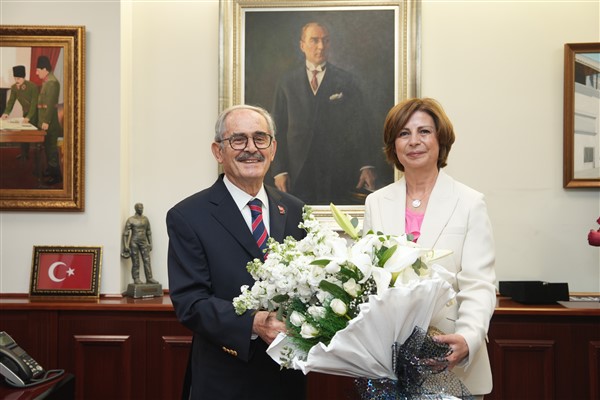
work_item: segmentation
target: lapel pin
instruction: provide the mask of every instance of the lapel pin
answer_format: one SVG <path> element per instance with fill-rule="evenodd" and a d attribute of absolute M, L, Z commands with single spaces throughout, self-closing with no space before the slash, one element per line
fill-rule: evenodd
<path fill-rule="evenodd" d="M 284 213 L 286 212 L 284 207 L 280 205 L 278 205 L 278 209 L 280 214 L 282 215 L 286 214 Z"/>

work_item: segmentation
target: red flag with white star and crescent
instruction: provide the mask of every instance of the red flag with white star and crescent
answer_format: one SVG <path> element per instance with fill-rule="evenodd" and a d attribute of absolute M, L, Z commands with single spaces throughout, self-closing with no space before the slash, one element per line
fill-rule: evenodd
<path fill-rule="evenodd" d="M 63 289 L 90 290 L 92 287 L 93 265 L 93 254 L 55 254 L 50 253 L 46 254 L 40 254 L 39 261 L 37 287 L 38 290 L 58 290 Z"/>

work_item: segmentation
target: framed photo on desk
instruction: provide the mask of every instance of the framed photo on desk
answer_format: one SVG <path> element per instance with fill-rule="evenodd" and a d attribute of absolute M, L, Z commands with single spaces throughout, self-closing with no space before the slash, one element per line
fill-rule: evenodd
<path fill-rule="evenodd" d="M 2 25 L 0 29 L 0 84 L 6 100 L 0 106 L 2 121 L 0 133 L 0 210 L 55 211 L 84 211 L 84 171 L 85 49 L 85 26 L 20 26 Z"/>
<path fill-rule="evenodd" d="M 382 132 L 385 116 L 391 107 L 401 100 L 419 95 L 419 32 L 420 0 L 390 1 L 373 1 L 221 0 L 220 5 L 220 59 L 219 106 L 221 110 L 235 104 L 253 104 L 267 109 L 275 119 L 277 154 L 265 182 L 274 185 L 280 169 L 289 175 L 289 192 L 310 204 L 316 216 L 336 227 L 328 204 L 333 201 L 341 211 L 360 219 L 364 214 L 364 200 L 368 191 L 355 188 L 364 168 L 376 167 L 376 189 L 392 182 L 400 175 L 384 161 Z M 320 86 L 311 93 L 306 68 L 308 39 L 304 40 L 308 25 L 319 26 L 324 31 L 327 56 L 319 68 L 322 73 Z M 291 104 L 281 107 L 280 93 L 291 91 L 292 85 L 297 88 L 291 96 L 303 105 L 314 100 L 322 105 L 311 108 L 319 111 L 320 115 L 309 115 L 308 107 L 297 107 Z M 301 190 L 299 181 L 307 188 L 315 181 L 319 188 L 309 195 Z M 308 127 L 294 128 L 296 121 L 319 121 Z M 324 145 L 314 144 L 324 137 L 323 132 L 330 133 L 332 139 Z M 288 171 L 278 167 L 278 163 L 287 164 Z M 333 127 L 343 126 L 339 132 L 333 133 Z M 287 107 L 287 116 L 283 116 L 281 109 Z M 312 132 L 302 137 L 298 132 Z M 293 74 L 299 79 L 286 79 Z M 368 163 L 356 162 L 361 157 Z M 283 88 L 284 82 L 290 82 L 290 86 Z M 359 105 L 350 107 L 351 102 Z"/>
<path fill-rule="evenodd" d="M 98 298 L 99 294 L 102 253 L 102 246 L 34 246 L 30 286 L 30 297 L 41 297 L 45 296 L 56 297 Z"/>

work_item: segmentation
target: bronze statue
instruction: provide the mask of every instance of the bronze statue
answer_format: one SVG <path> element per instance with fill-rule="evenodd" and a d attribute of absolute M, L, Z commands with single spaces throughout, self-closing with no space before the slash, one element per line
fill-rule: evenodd
<path fill-rule="evenodd" d="M 132 264 L 132 268 L 131 272 L 135 284 L 142 284 L 140 277 L 140 254 L 144 265 L 144 270 L 147 284 L 156 284 L 160 283 L 152 278 L 152 271 L 150 257 L 150 253 L 152 249 L 152 237 L 150 223 L 147 217 L 143 215 L 143 203 L 136 203 L 134 207 L 136 214 L 128 218 L 126 222 L 123 234 L 123 249 L 121 255 L 124 258 L 131 258 Z"/>

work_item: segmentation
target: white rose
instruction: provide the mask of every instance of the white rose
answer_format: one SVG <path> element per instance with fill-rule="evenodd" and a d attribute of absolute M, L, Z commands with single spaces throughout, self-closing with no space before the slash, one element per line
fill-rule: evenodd
<path fill-rule="evenodd" d="M 358 293 L 358 292 L 361 288 L 361 287 L 358 283 L 357 285 L 356 281 L 352 278 L 343 284 L 343 289 L 349 294 L 353 297 L 357 297 Z"/>
<path fill-rule="evenodd" d="M 331 301 L 330 306 L 333 311 L 337 314 L 341 316 L 345 315 L 347 312 L 347 307 L 345 303 L 341 300 L 336 298 Z"/>
<path fill-rule="evenodd" d="M 293 311 L 289 318 L 290 323 L 298 327 L 302 325 L 305 321 L 305 317 L 300 313 L 296 311 Z"/>
<path fill-rule="evenodd" d="M 338 273 L 341 269 L 340 265 L 339 264 L 336 260 L 331 260 L 325 267 L 325 271 L 330 274 L 334 274 Z"/>
<path fill-rule="evenodd" d="M 308 323 L 303 323 L 301 328 L 301 332 L 300 333 L 303 338 L 308 339 L 313 338 L 317 336 L 319 332 L 318 331 L 315 327 Z"/>
<path fill-rule="evenodd" d="M 310 306 L 307 311 L 312 317 L 316 319 L 320 319 L 324 318 L 326 313 L 326 309 L 324 307 L 318 306 Z"/>

